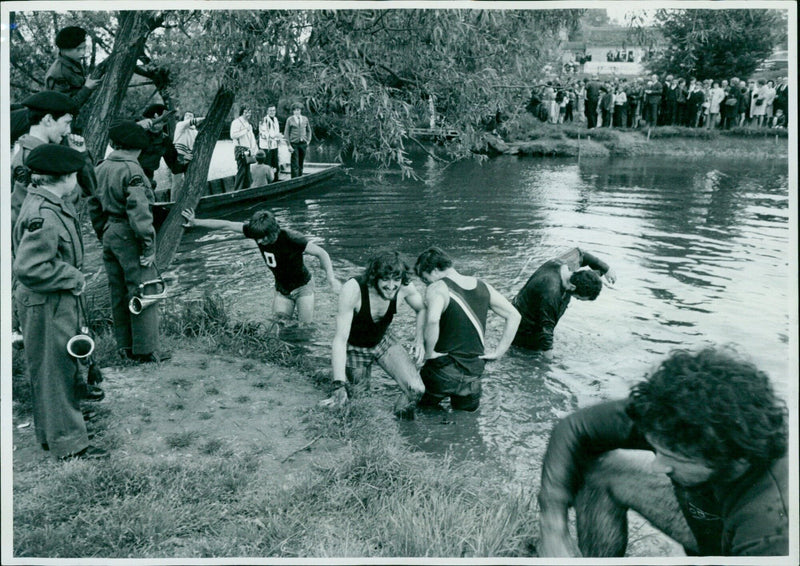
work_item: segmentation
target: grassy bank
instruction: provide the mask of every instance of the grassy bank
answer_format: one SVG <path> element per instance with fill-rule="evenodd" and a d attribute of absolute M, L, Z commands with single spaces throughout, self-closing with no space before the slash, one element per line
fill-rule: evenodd
<path fill-rule="evenodd" d="M 691 158 L 701 158 L 710 156 L 729 157 L 788 158 L 788 134 L 786 130 L 744 127 L 727 130 L 711 130 L 673 126 L 635 129 L 599 128 L 588 130 L 584 124 L 548 124 L 531 117 L 522 117 L 517 122 L 507 125 L 501 133 L 511 150 L 520 155 L 558 157 L 595 157 L 653 155 L 677 156 Z"/>
<path fill-rule="evenodd" d="M 91 405 L 97 416 L 89 423 L 97 444 L 111 451 L 106 460 L 57 462 L 37 447 L 31 425 L 19 428 L 30 415 L 24 398 L 15 397 L 14 458 L 14 550 L 16 556 L 118 558 L 251 556 L 256 557 L 535 556 L 536 515 L 531 493 L 514 488 L 503 470 L 476 462 L 459 462 L 416 452 L 405 443 L 391 414 L 391 400 L 367 391 L 342 410 L 319 409 L 316 403 L 328 395 L 325 377 L 313 373 L 296 347 L 282 341 L 270 325 L 243 325 L 229 319 L 226 306 L 214 297 L 171 307 L 164 320 L 165 342 L 176 352 L 172 361 L 162 364 L 130 365 L 116 360 L 112 336 L 106 329 L 98 337 L 97 355 L 105 369 L 106 400 Z M 14 391 L 25 389 L 17 373 Z"/>

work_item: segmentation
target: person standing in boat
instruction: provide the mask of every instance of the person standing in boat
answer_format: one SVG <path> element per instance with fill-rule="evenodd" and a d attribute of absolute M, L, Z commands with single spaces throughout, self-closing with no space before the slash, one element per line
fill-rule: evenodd
<path fill-rule="evenodd" d="M 197 219 L 192 208 L 182 210 L 186 228 L 196 226 L 209 229 L 220 229 L 238 233 L 255 240 L 264 261 L 274 276 L 276 289 L 273 305 L 273 313 L 276 318 L 291 318 L 296 310 L 299 323 L 310 323 L 313 319 L 315 295 L 312 275 L 303 263 L 303 256 L 307 254 L 316 257 L 325 271 L 329 285 L 334 293 L 339 293 L 341 285 L 335 276 L 329 255 L 322 247 L 309 241 L 308 237 L 294 231 L 281 228 L 274 215 L 268 210 L 257 210 L 246 223 L 216 219 Z"/>
<path fill-rule="evenodd" d="M 269 182 L 277 182 L 279 179 L 279 167 L 278 146 L 282 136 L 278 120 L 276 116 L 276 108 L 274 104 L 267 107 L 267 113 L 264 117 L 259 127 L 259 143 L 261 150 L 265 152 L 266 156 L 265 163 L 274 169 L 274 178 Z"/>
<path fill-rule="evenodd" d="M 239 117 L 231 123 L 230 130 L 230 137 L 234 144 L 234 154 L 237 166 L 237 171 L 234 186 L 234 190 L 239 190 L 247 188 L 252 185 L 252 179 L 249 165 L 255 162 L 255 154 L 258 150 L 258 148 L 252 125 L 250 124 L 249 119 L 251 115 L 251 111 L 248 106 L 244 105 L 240 109 Z"/>
<path fill-rule="evenodd" d="M 302 115 L 302 106 L 298 101 L 292 105 L 293 115 L 286 120 L 284 136 L 290 145 L 291 159 L 291 177 L 295 178 L 303 175 L 303 166 L 307 148 L 312 136 L 312 131 L 308 118 Z"/>

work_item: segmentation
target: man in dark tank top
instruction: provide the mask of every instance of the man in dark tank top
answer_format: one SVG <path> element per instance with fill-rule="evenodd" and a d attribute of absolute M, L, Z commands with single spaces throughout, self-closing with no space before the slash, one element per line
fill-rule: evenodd
<path fill-rule="evenodd" d="M 478 409 L 481 393 L 481 378 L 486 361 L 500 358 L 510 347 L 521 318 L 514 306 L 490 285 L 474 277 L 460 274 L 447 254 L 437 247 L 431 247 L 420 255 L 415 266 L 415 272 L 428 285 L 426 293 L 426 316 L 424 338 L 426 361 L 420 372 L 426 389 L 420 405 L 437 406 L 445 397 L 449 397 L 453 409 L 472 411 Z M 485 352 L 485 333 L 487 314 L 490 309 L 505 320 L 503 334 L 494 351 Z"/>
<path fill-rule="evenodd" d="M 372 364 L 376 363 L 399 384 L 402 393 L 395 404 L 395 413 L 405 418 L 413 418 L 414 408 L 425 389 L 414 361 L 406 350 L 395 338 L 389 329 L 399 301 L 405 301 L 416 313 L 416 334 L 411 353 L 417 363 L 421 363 L 424 351 L 423 332 L 425 309 L 422 297 L 410 280 L 410 267 L 396 251 L 382 251 L 373 257 L 362 275 L 348 280 L 342 287 L 336 321 L 336 331 L 332 345 L 333 395 L 322 403 L 326 405 L 340 406 L 348 401 L 350 385 L 364 382 L 370 377 Z"/>

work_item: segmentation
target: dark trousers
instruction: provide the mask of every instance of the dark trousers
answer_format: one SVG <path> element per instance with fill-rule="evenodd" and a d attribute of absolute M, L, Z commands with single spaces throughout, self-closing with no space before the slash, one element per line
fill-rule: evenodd
<path fill-rule="evenodd" d="M 237 171 L 234 184 L 234 190 L 240 190 L 249 187 L 252 183 L 252 177 L 250 171 L 249 149 L 243 146 L 235 146 L 234 150 L 237 167 Z"/>
<path fill-rule="evenodd" d="M 614 127 L 627 127 L 628 123 L 627 114 L 627 105 L 615 105 L 614 112 Z"/>
<path fill-rule="evenodd" d="M 129 311 L 129 300 L 139 294 L 139 285 L 143 279 L 155 279 L 155 270 L 148 270 L 139 265 L 140 246 L 132 230 L 126 223 L 111 221 L 103 236 L 103 260 L 108 279 L 111 298 L 112 316 L 116 341 L 119 349 L 130 349 L 134 355 L 145 355 L 153 353 L 157 349 L 158 338 L 159 316 L 158 305 L 151 305 L 136 316 Z"/>
<path fill-rule="evenodd" d="M 585 112 L 587 120 L 587 127 L 592 128 L 596 127 L 597 123 L 597 109 L 598 99 L 587 99 L 585 107 Z"/>
<path fill-rule="evenodd" d="M 291 143 L 293 150 L 291 157 L 291 177 L 294 178 L 303 175 L 303 165 L 307 148 L 307 142 L 300 142 L 298 143 Z"/>
<path fill-rule="evenodd" d="M 278 149 L 276 148 L 274 149 L 268 149 L 264 150 L 266 154 L 266 163 L 272 167 L 275 171 L 273 182 L 279 180 L 279 162 Z"/>
<path fill-rule="evenodd" d="M 658 122 L 660 103 L 658 102 L 649 102 L 646 106 L 647 113 L 646 120 L 649 126 L 657 126 Z"/>

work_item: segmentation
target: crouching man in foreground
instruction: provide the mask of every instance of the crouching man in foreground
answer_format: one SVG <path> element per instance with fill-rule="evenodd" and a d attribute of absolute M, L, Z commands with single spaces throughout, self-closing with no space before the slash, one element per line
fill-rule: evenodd
<path fill-rule="evenodd" d="M 787 414 L 785 405 L 775 394 L 767 375 L 731 351 L 707 348 L 695 353 L 681 350 L 673 352 L 652 375 L 634 387 L 626 400 L 608 402 L 581 410 L 560 421 L 552 432 L 544 460 L 539 498 L 541 530 L 540 556 L 579 556 L 604 557 L 624 556 L 627 544 L 627 509 L 635 510 L 661 531 L 683 545 L 688 555 L 715 556 L 788 555 L 788 505 Z M 567 529 L 568 507 L 575 506 L 578 537 L 577 549 Z"/>

